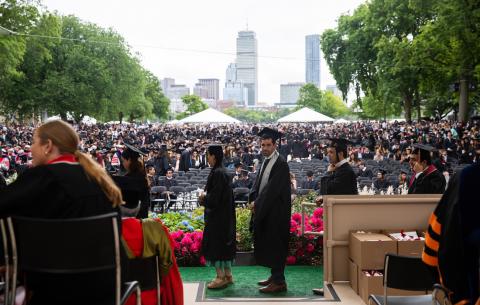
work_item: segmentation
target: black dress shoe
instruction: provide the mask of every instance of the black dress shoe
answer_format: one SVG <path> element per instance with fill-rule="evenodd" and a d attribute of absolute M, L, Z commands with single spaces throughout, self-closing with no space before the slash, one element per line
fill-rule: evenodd
<path fill-rule="evenodd" d="M 324 296 L 324 289 L 322 288 L 314 288 L 316 289 L 312 289 L 312 290 L 315 295 Z"/>
<path fill-rule="evenodd" d="M 271 282 L 269 285 L 259 289 L 259 292 L 264 293 L 274 293 L 283 292 L 287 291 L 287 285 L 286 283 L 278 284 Z"/>
<path fill-rule="evenodd" d="M 258 285 L 263 286 L 268 286 L 271 282 L 271 277 L 265 280 L 263 280 L 258 282 Z"/>

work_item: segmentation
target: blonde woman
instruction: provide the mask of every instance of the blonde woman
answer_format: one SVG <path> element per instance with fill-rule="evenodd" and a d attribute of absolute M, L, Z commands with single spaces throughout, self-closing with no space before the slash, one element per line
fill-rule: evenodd
<path fill-rule="evenodd" d="M 16 181 L 0 192 L 0 217 L 19 215 L 38 218 L 57 219 L 94 216 L 119 211 L 119 207 L 123 201 L 121 193 L 110 177 L 102 167 L 90 157 L 77 149 L 79 142 L 79 137 L 72 127 L 65 122 L 56 120 L 48 122 L 37 128 L 34 134 L 31 150 L 33 159 L 32 163 L 33 167 L 24 172 Z M 111 282 L 111 274 L 104 271 L 99 271 L 77 276 L 55 275 L 46 276 L 41 273 L 27 274 L 28 295 L 33 296 L 28 304 L 74 304 L 89 304 L 93 300 L 98 300 L 100 295 L 104 296 L 106 291 L 114 292 Z M 96 290 L 86 290 L 78 295 L 67 295 L 61 287 L 68 287 L 72 285 L 81 285 L 85 279 L 95 282 Z"/>

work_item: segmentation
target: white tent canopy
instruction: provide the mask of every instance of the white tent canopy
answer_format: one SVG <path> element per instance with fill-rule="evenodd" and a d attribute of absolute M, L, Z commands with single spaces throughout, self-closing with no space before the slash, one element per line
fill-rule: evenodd
<path fill-rule="evenodd" d="M 335 123 L 338 124 L 344 124 L 349 123 L 349 121 L 345 119 L 340 118 L 340 119 L 335 120 L 334 124 Z"/>
<path fill-rule="evenodd" d="M 212 108 L 209 108 L 205 110 L 187 117 L 180 120 L 179 123 L 240 123 L 240 121 L 234 118 L 223 113 Z"/>
<path fill-rule="evenodd" d="M 281 123 L 284 122 L 332 122 L 335 120 L 334 119 L 322 114 L 315 111 L 306 107 L 304 107 L 295 112 L 288 115 L 284 117 L 279 119 L 277 122 Z"/>

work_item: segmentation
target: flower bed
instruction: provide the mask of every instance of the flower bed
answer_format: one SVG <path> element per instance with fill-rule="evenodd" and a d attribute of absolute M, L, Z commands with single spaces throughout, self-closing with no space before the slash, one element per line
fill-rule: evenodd
<path fill-rule="evenodd" d="M 169 228 L 170 234 L 174 241 L 175 253 L 179 266 L 200 266 L 205 265 L 205 259 L 201 254 L 201 246 L 203 235 L 204 224 L 203 213 L 203 207 L 190 212 L 178 212 L 159 214 L 151 213 L 150 218 L 160 218 L 165 225 Z M 301 227 L 302 217 L 300 213 L 300 202 L 305 201 L 313 202 L 314 194 L 308 194 L 308 195 L 296 198 L 292 205 L 292 214 L 290 232 L 289 256 L 287 258 L 287 264 L 292 265 L 318 265 L 322 264 L 323 246 L 322 236 L 305 235 L 301 236 Z M 253 241 L 251 233 L 249 231 L 249 223 L 251 213 L 249 209 L 237 208 L 236 212 L 237 230 L 237 251 L 251 251 L 253 248 Z M 305 231 L 323 232 L 323 208 L 309 208 L 305 216 Z"/>

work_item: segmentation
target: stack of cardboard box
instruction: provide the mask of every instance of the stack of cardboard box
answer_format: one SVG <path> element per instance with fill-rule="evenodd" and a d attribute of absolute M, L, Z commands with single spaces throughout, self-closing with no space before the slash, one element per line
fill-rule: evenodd
<path fill-rule="evenodd" d="M 403 234 L 403 231 L 383 231 L 378 230 L 366 232 L 360 231 L 350 233 L 349 248 L 349 261 L 350 283 L 355 292 L 360 295 L 364 302 L 368 304 L 368 296 L 371 294 L 383 294 L 383 274 L 385 254 L 389 253 L 410 256 L 420 256 L 423 248 L 423 240 L 398 240 L 391 237 L 390 235 L 396 236 L 395 233 Z M 388 289 L 388 295 L 413 295 L 422 293 L 393 289 Z"/>

